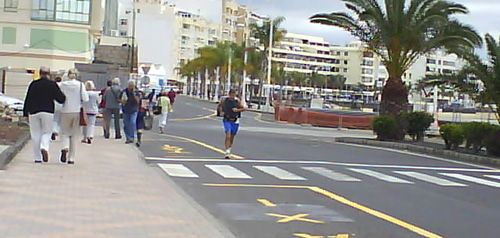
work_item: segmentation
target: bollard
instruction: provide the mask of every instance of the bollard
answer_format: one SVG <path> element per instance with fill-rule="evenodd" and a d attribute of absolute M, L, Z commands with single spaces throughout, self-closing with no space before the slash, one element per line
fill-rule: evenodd
<path fill-rule="evenodd" d="M 339 117 L 339 123 L 337 129 L 340 130 L 342 129 L 343 118 L 341 114 Z"/>

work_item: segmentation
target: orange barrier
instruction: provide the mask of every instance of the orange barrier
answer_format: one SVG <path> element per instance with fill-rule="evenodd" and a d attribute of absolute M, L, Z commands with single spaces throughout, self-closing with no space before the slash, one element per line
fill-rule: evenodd
<path fill-rule="evenodd" d="M 371 115 L 359 115 L 339 114 L 322 112 L 314 111 L 310 111 L 306 109 L 300 108 L 284 107 L 280 107 L 275 110 L 276 114 L 275 119 L 282 121 L 287 121 L 288 123 L 299 124 L 309 124 L 314 126 L 333 127 L 343 128 L 358 129 L 372 129 L 372 122 L 375 116 Z"/>

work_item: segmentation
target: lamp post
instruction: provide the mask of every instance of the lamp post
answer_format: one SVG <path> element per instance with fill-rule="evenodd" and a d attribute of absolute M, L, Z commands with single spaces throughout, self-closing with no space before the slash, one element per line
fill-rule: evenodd
<path fill-rule="evenodd" d="M 134 62 L 135 64 L 135 47 L 136 29 L 136 17 L 137 11 L 135 3 L 135 0 L 133 4 L 133 8 L 132 12 L 128 11 L 126 11 L 126 14 L 128 14 L 132 13 L 132 41 L 130 57 L 130 73 L 134 73 L 135 71 Z"/>
<path fill-rule="evenodd" d="M 271 82 L 272 62 L 272 53 L 274 33 L 274 21 L 270 18 L 269 23 L 270 21 L 270 32 L 268 52 L 268 58 L 267 77 L 267 82 L 266 82 L 269 88 L 270 89 L 271 89 Z M 272 95 L 271 91 L 272 90 L 268 90 L 266 98 L 266 102 L 265 106 L 267 112 L 268 111 L 270 110 L 270 98 Z M 263 90 L 265 88 L 264 86 Z"/>

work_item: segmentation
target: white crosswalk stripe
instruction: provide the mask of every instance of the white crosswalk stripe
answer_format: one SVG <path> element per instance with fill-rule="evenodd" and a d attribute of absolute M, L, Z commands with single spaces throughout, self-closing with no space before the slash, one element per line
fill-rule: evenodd
<path fill-rule="evenodd" d="M 366 169 L 363 169 L 349 168 L 349 170 L 366 175 L 381 180 L 388 182 L 394 183 L 407 184 L 412 184 L 414 183 L 406 180 L 405 180 L 392 176 L 388 175 L 378 172 Z"/>
<path fill-rule="evenodd" d="M 287 171 L 282 169 L 275 166 L 255 166 L 253 167 L 263 172 L 282 180 L 295 180 L 293 181 L 308 180 L 304 178 Z"/>
<path fill-rule="evenodd" d="M 204 165 L 208 168 L 218 174 L 224 178 L 237 179 L 251 179 L 252 177 L 241 171 L 229 165 Z"/>
<path fill-rule="evenodd" d="M 353 182 L 357 182 L 362 180 L 355 178 L 348 175 L 336 172 L 326 168 L 320 167 L 302 167 L 302 169 L 310 171 L 323 176 L 331 179 L 336 181 Z"/>
<path fill-rule="evenodd" d="M 175 177 L 194 178 L 198 178 L 199 176 L 193 172 L 188 168 L 183 165 L 179 164 L 158 164 L 159 167 L 163 170 L 170 176 Z"/>
<path fill-rule="evenodd" d="M 438 185 L 443 186 L 450 186 L 463 187 L 467 186 L 467 185 L 459 183 L 444 179 L 428 175 L 423 173 L 407 171 L 394 171 L 394 173 L 396 173 L 404 175 L 420 180 Z"/>
<path fill-rule="evenodd" d="M 495 179 L 499 179 L 500 181 L 500 175 L 483 175 L 486 177 Z"/>
<path fill-rule="evenodd" d="M 466 181 L 484 185 L 493 187 L 500 188 L 500 183 L 475 177 L 467 175 L 452 173 L 441 173 L 439 174 L 443 175 L 459 179 Z"/>

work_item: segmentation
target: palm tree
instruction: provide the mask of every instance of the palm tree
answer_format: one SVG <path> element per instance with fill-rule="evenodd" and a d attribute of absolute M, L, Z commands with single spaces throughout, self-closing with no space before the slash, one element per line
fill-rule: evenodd
<path fill-rule="evenodd" d="M 443 48 L 452 53 L 456 53 L 460 56 L 465 52 L 481 44 L 481 37 L 469 26 L 463 24 L 451 16 L 458 14 L 467 14 L 469 10 L 463 5 L 447 1 L 437 0 L 385 0 L 385 7 L 381 6 L 377 0 L 342 0 L 353 15 L 344 12 L 324 13 L 315 15 L 310 18 L 311 22 L 339 27 L 344 29 L 366 44 L 367 48 L 378 55 L 387 69 L 389 76 L 382 94 L 381 113 L 386 114 L 397 115 L 406 110 L 408 103 L 408 91 L 402 80 L 402 76 L 421 55 Z"/>
<path fill-rule="evenodd" d="M 467 63 L 458 73 L 450 75 L 440 75 L 424 79 L 419 86 L 423 88 L 430 86 L 450 86 L 462 93 L 471 95 L 474 99 L 490 106 L 490 108 L 496 110 L 495 116 L 500 124 L 500 41 L 496 41 L 490 34 L 486 34 L 485 39 L 488 55 L 488 61 L 486 62 L 478 55 L 471 53 L 466 54 L 464 57 Z M 478 87 L 477 82 L 479 81 L 484 84 L 483 88 Z M 491 106 L 492 104 L 496 105 L 496 109 Z"/>
<path fill-rule="evenodd" d="M 273 33 L 272 44 L 275 45 L 275 43 L 281 41 L 284 37 L 287 31 L 281 28 L 281 24 L 285 21 L 285 17 L 278 17 L 267 22 L 266 20 L 262 25 L 255 24 L 251 24 L 250 27 L 251 31 L 251 35 L 258 40 L 263 47 L 263 53 L 268 52 L 269 48 L 271 28 L 271 24 L 273 24 Z M 259 101 L 259 109 L 261 104 L 263 83 L 263 77 L 261 77 L 259 86 L 260 90 Z M 262 65 L 268 61 L 267 57 L 262 57 Z M 261 68 L 264 69 L 264 67 Z"/>

